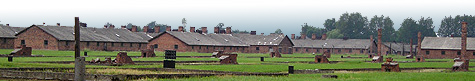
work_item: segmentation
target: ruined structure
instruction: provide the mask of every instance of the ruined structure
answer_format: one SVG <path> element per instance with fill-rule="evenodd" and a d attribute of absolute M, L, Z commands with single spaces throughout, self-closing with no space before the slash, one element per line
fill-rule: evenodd
<path fill-rule="evenodd" d="M 155 57 L 156 55 L 154 52 L 153 48 L 148 48 L 150 49 L 145 49 L 141 50 L 141 57 Z"/>
<path fill-rule="evenodd" d="M 382 30 L 380 27 L 378 30 L 378 37 L 377 50 L 377 54 L 378 55 L 374 56 L 373 55 L 372 62 L 383 62 L 383 56 L 381 55 L 382 53 L 381 54 L 383 45 L 382 42 Z"/>
<path fill-rule="evenodd" d="M 32 56 L 32 53 L 31 55 L 32 51 L 32 48 L 30 47 L 26 47 L 26 45 L 21 45 L 21 47 L 17 49 L 16 49 L 9 54 L 12 56 Z"/>
<path fill-rule="evenodd" d="M 461 59 L 457 60 L 458 59 L 454 59 L 455 63 L 454 63 L 452 71 L 468 71 L 469 69 L 469 62 L 470 58 L 467 58 L 470 56 L 466 54 L 467 52 L 467 26 L 466 28 L 467 23 L 466 22 L 462 22 L 462 28 L 461 33 L 462 31 L 461 40 Z"/>
<path fill-rule="evenodd" d="M 329 63 L 329 61 L 326 56 L 322 55 L 316 55 L 315 58 L 315 63 Z"/>
<path fill-rule="evenodd" d="M 278 58 L 282 57 L 280 53 L 278 52 L 271 52 L 269 53 L 270 57 L 278 57 Z"/>
<path fill-rule="evenodd" d="M 224 51 L 220 50 L 216 50 L 216 51 L 212 53 L 212 55 L 213 57 L 218 58 L 223 54 L 224 54 Z"/>
<path fill-rule="evenodd" d="M 237 54 L 223 54 L 219 57 L 220 63 L 221 64 L 238 64 L 237 59 Z"/>
<path fill-rule="evenodd" d="M 385 62 L 381 64 L 381 71 L 386 72 L 400 72 L 399 65 L 397 62 L 393 61 L 393 59 L 389 57 L 390 58 L 386 58 L 386 62 Z"/>
<path fill-rule="evenodd" d="M 331 54 L 330 51 L 325 51 L 322 55 L 328 58 L 331 58 Z"/>
<path fill-rule="evenodd" d="M 383 62 L 383 56 L 373 56 L 372 58 L 372 62 L 376 63 L 380 62 Z"/>
<path fill-rule="evenodd" d="M 127 52 L 119 52 L 116 58 L 115 59 L 115 63 L 122 64 L 134 64 L 134 63 L 131 58 L 127 55 Z"/>

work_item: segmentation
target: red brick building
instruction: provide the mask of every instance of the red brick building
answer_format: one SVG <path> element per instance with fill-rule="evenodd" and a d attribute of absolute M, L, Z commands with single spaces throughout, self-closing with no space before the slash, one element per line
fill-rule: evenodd
<path fill-rule="evenodd" d="M 210 53 L 216 50 L 222 50 L 226 52 L 252 53 L 268 53 L 271 51 L 278 51 L 285 54 L 291 54 L 291 51 L 293 44 L 288 37 L 281 34 L 265 35 L 245 34 L 231 34 L 230 28 L 225 28 L 227 29 L 226 33 L 219 33 L 207 34 L 206 31 L 208 30 L 200 30 L 204 33 L 195 32 L 173 31 L 169 31 L 161 33 L 155 37 L 150 40 L 148 45 L 153 47 L 155 50 L 160 51 L 168 50 L 169 49 L 176 50 L 179 52 L 199 52 Z M 206 29 L 205 27 L 201 29 Z M 189 31 L 195 31 L 191 30 Z M 195 28 L 190 28 L 191 29 Z"/>
<path fill-rule="evenodd" d="M 15 34 L 24 29 L 26 28 L 20 27 L 10 27 L 9 25 L 5 26 L 1 26 L 0 24 L 0 49 L 12 49 L 16 48 L 14 46 L 14 41 L 16 38 Z"/>
<path fill-rule="evenodd" d="M 424 58 L 433 59 L 448 58 L 452 59 L 457 57 L 461 57 L 461 37 L 424 37 L 424 38 L 421 44 L 422 47 L 421 48 L 420 54 L 416 55 L 419 56 L 423 56 Z M 466 54 L 469 54 L 466 56 L 470 56 L 467 58 L 474 59 L 475 57 L 475 38 L 472 38 L 468 37 L 467 40 L 467 50 Z"/>
<path fill-rule="evenodd" d="M 411 49 L 410 44 L 406 43 L 401 43 L 389 42 L 385 42 L 384 41 L 383 46 L 381 50 L 382 50 L 382 55 L 392 54 L 405 55 L 409 55 L 411 50 L 410 51 L 410 47 Z M 412 47 L 413 51 L 412 49 L 413 54 L 415 54 L 416 48 L 417 45 L 413 45 Z"/>
<path fill-rule="evenodd" d="M 145 49 L 147 44 L 147 36 L 141 36 L 137 34 L 125 29 L 103 28 L 95 28 L 81 27 L 81 38 L 80 36 L 81 42 L 81 49 L 99 50 L 112 51 L 137 51 L 141 49 Z M 51 26 L 33 25 L 19 32 L 15 35 L 17 38 L 14 42 L 15 46 L 25 45 L 33 48 L 34 49 L 38 49 L 61 50 L 74 50 L 74 32 L 73 27 L 65 26 Z M 143 35 L 148 35 L 146 34 L 140 34 Z"/>
<path fill-rule="evenodd" d="M 302 39 L 298 40 L 293 40 L 294 44 L 295 44 L 294 49 L 294 53 L 323 53 L 324 51 L 328 51 L 332 54 L 368 54 L 371 46 L 373 46 L 373 48 L 376 48 L 375 42 L 374 41 L 370 41 L 370 39 L 333 39 L 317 40 L 305 39 Z M 372 51 L 373 53 L 376 51 Z"/>

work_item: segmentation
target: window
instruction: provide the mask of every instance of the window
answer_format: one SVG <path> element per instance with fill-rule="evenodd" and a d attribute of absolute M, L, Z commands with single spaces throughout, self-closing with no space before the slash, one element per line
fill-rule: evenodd
<path fill-rule="evenodd" d="M 461 55 L 461 52 L 459 51 L 458 50 L 457 55 Z"/>
<path fill-rule="evenodd" d="M 352 50 L 350 48 L 349 53 L 352 53 Z"/>
<path fill-rule="evenodd" d="M 298 47 L 297 49 L 294 50 L 297 51 L 298 51 Z"/>
<path fill-rule="evenodd" d="M 226 50 L 224 46 L 223 49 L 224 50 Z"/>
<path fill-rule="evenodd" d="M 429 55 L 430 53 L 430 51 L 426 51 L 426 55 Z"/>
<path fill-rule="evenodd" d="M 475 56 L 475 52 L 473 52 L 472 55 Z"/>
<path fill-rule="evenodd" d="M 100 46 L 100 43 L 98 42 L 97 41 L 96 46 Z"/>
<path fill-rule="evenodd" d="M 320 52 L 319 49 L 316 49 L 316 52 Z"/>
<path fill-rule="evenodd" d="M 48 40 L 44 40 L 44 45 L 48 45 Z"/>
<path fill-rule="evenodd" d="M 7 41 L 7 39 L 5 38 L 3 38 L 3 43 L 6 43 Z"/>
<path fill-rule="evenodd" d="M 68 46 L 69 46 L 69 42 L 67 41 L 65 41 L 65 45 Z"/>
<path fill-rule="evenodd" d="M 282 48 L 280 48 L 278 49 L 279 53 L 282 53 Z"/>
<path fill-rule="evenodd" d="M 192 47 L 193 50 L 194 48 L 194 46 L 190 46 Z"/>
<path fill-rule="evenodd" d="M 158 48 L 158 44 L 154 44 L 154 48 Z"/>
<path fill-rule="evenodd" d="M 209 49 L 209 46 L 206 46 L 206 49 Z"/>
<path fill-rule="evenodd" d="M 341 51 L 341 49 L 338 49 L 339 54 Z"/>
<path fill-rule="evenodd" d="M 199 46 L 199 50 L 200 49 L 203 47 Z"/>
<path fill-rule="evenodd" d="M 25 45 L 25 40 L 21 40 L 21 45 Z"/>
<path fill-rule="evenodd" d="M 389 51 L 386 51 L 386 54 L 389 54 Z"/>
<path fill-rule="evenodd" d="M 306 48 L 305 51 L 308 52 L 308 48 Z"/>
<path fill-rule="evenodd" d="M 114 43 L 111 43 L 111 46 L 114 46 Z"/>
<path fill-rule="evenodd" d="M 259 49 L 259 47 L 256 47 L 257 52 Z"/>
<path fill-rule="evenodd" d="M 142 47 L 142 43 L 141 45 L 140 43 L 138 47 Z"/>
<path fill-rule="evenodd" d="M 124 43 L 121 43 L 121 47 L 125 46 L 124 45 Z"/>
<path fill-rule="evenodd" d="M 130 43 L 130 47 L 133 47 L 133 43 Z"/>
<path fill-rule="evenodd" d="M 217 48 L 213 46 L 213 49 L 215 49 Z"/>
<path fill-rule="evenodd" d="M 445 51 L 443 51 L 442 50 L 441 55 L 445 55 Z"/>
<path fill-rule="evenodd" d="M 86 46 L 89 46 L 90 44 L 90 42 L 86 42 Z"/>
<path fill-rule="evenodd" d="M 232 47 L 229 47 L 230 50 L 232 50 Z"/>
<path fill-rule="evenodd" d="M 360 53 L 364 53 L 364 50 L 360 50 Z"/>
<path fill-rule="evenodd" d="M 174 48 L 177 49 L 178 49 L 178 45 L 174 45 Z"/>

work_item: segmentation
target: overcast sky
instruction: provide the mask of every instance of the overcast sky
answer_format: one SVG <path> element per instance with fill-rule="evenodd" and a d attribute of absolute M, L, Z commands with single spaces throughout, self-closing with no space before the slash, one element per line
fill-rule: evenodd
<path fill-rule="evenodd" d="M 368 17 L 368 20 L 375 15 L 379 15 L 389 16 L 394 22 L 395 29 L 398 29 L 405 18 L 412 18 L 417 20 L 423 17 L 432 17 L 437 30 L 442 19 L 446 16 L 464 15 L 474 15 L 475 11 L 474 0 L 290 0 L 286 1 L 276 0 L 263 0 L 259 1 L 253 0 L 74 0 L 78 2 L 67 0 L 8 0 L 6 1 L 1 1 L 0 24 L 9 24 L 12 26 L 26 27 L 35 24 L 42 24 L 43 22 L 49 25 L 54 25 L 58 22 L 65 26 L 74 26 L 74 17 L 80 17 L 80 21 L 86 23 L 91 27 L 102 27 L 105 23 L 109 22 L 113 24 L 117 27 L 131 23 L 142 27 L 153 20 L 160 24 L 169 24 L 174 29 L 181 25 L 181 19 L 186 18 L 188 22 L 187 26 L 202 27 L 208 27 L 211 29 L 219 23 L 224 23 L 225 26 L 232 26 L 233 29 L 245 30 L 249 31 L 254 30 L 258 33 L 263 33 L 268 34 L 273 32 L 278 28 L 282 29 L 285 34 L 298 33 L 303 22 L 316 27 L 323 27 L 323 24 L 326 19 L 334 18 L 338 19 L 341 14 L 346 12 L 350 13 L 359 12 L 364 16 Z"/>

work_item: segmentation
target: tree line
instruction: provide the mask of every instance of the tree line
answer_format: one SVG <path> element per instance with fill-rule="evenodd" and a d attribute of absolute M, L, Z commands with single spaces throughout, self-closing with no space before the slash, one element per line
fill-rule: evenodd
<path fill-rule="evenodd" d="M 434 30 L 433 20 L 429 17 L 423 17 L 417 20 L 411 18 L 407 18 L 402 21 L 400 29 L 394 29 L 394 24 L 390 17 L 382 15 L 380 16 L 376 15 L 369 19 L 363 16 L 358 12 L 352 13 L 343 13 L 338 19 L 338 20 L 334 18 L 325 20 L 325 23 L 323 23 L 324 28 L 320 28 L 308 25 L 305 23 L 302 27 L 301 34 L 306 34 L 306 36 L 310 38 L 312 34 L 317 34 L 317 36 L 321 36 L 323 34 L 327 34 L 327 37 L 336 39 L 345 37 L 352 39 L 369 39 L 372 34 L 375 39 L 377 39 L 377 30 L 382 28 L 382 40 L 385 42 L 400 42 L 409 43 L 410 40 L 417 41 L 417 33 L 421 32 L 423 37 L 427 36 L 430 37 L 442 36 L 443 37 L 451 36 L 460 37 L 460 30 L 461 26 L 460 22 L 464 21 L 468 23 L 468 32 L 469 30 L 468 37 L 475 36 L 475 25 L 469 23 L 475 23 L 475 17 L 466 15 L 462 16 L 458 15 L 454 17 L 449 16 L 443 19 L 437 34 Z M 412 43 L 417 43 L 416 41 Z"/>

